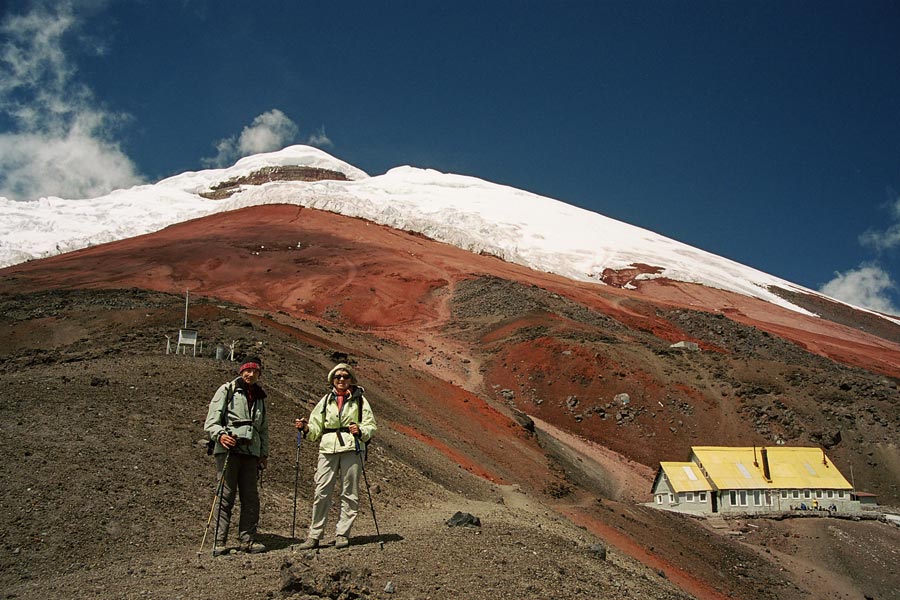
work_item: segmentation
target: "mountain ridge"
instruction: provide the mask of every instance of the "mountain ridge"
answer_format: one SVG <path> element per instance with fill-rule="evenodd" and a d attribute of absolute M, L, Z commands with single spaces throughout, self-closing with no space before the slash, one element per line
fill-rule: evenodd
<path fill-rule="evenodd" d="M 0 230 L 0 265 L 8 265 L 29 256 L 42 256 L 128 236 L 129 221 L 140 223 L 129 235 L 146 233 L 191 218 L 259 204 L 291 203 L 357 217 L 426 236 L 477 253 L 488 253 L 512 262 L 578 280 L 627 286 L 657 277 L 699 283 L 748 295 L 803 313 L 806 309 L 771 291 L 773 287 L 824 299 L 820 293 L 646 230 L 556 200 L 475 178 L 404 166 L 373 177 L 317 149 L 305 146 L 292 146 L 282 150 L 241 159 L 232 168 L 185 173 L 162 180 L 157 184 L 119 191 L 98 199 L 77 201 L 45 199 L 31 203 L 0 201 L 11 217 L 5 232 Z M 209 202 L 200 195 L 213 193 L 222 185 L 274 167 L 311 167 L 342 174 L 349 181 L 265 181 L 260 185 L 243 185 L 223 201 Z M 867 311 L 872 314 L 899 324 L 895 317 Z M 77 232 L 84 222 L 85 233 Z M 621 274 L 636 271 L 623 279 Z"/>

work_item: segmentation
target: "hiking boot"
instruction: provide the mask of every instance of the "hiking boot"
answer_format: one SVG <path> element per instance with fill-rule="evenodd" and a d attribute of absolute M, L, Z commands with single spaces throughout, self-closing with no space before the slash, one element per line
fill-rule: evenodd
<path fill-rule="evenodd" d="M 240 548 L 242 552 L 246 553 L 255 554 L 265 552 L 266 548 L 262 543 L 243 543 Z"/>
<path fill-rule="evenodd" d="M 349 539 L 345 536 L 341 536 L 339 535 L 335 537 L 335 548 L 347 548 L 350 544 Z"/>
<path fill-rule="evenodd" d="M 319 539 L 309 538 L 307 540 L 300 544 L 296 546 L 297 549 L 304 550 L 316 549 L 319 545 Z"/>
<path fill-rule="evenodd" d="M 212 552 L 212 556 L 216 557 L 228 555 L 230 554 L 230 549 L 226 547 L 216 547 Z"/>

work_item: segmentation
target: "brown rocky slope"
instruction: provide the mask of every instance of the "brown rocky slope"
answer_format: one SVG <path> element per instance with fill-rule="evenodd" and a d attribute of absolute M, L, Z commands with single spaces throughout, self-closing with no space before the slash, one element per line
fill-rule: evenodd
<path fill-rule="evenodd" d="M 653 466 L 660 460 L 681 460 L 693 444 L 822 444 L 860 489 L 878 493 L 883 504 L 900 504 L 897 446 L 900 346 L 844 324 L 806 318 L 733 294 L 670 282 L 644 283 L 638 291 L 579 284 L 358 220 L 291 206 L 266 206 L 210 217 L 141 237 L 13 267 L 1 271 L 3 404 L 12 418 L 4 428 L 6 463 L 0 506 L 10 518 L 3 526 L 2 587 L 18 597 L 49 597 L 64 590 L 78 597 L 211 597 L 223 588 L 247 599 L 269 595 L 383 597 L 389 580 L 397 597 L 628 597 L 775 598 L 787 592 L 799 597 L 896 597 L 900 575 L 887 559 L 899 546 L 895 528 L 879 523 L 794 522 L 732 523 L 727 536 L 697 521 L 645 508 Z M 289 551 L 296 446 L 289 422 L 319 397 L 324 372 L 343 353 L 357 363 L 380 416 L 381 431 L 367 467 L 386 549 L 379 552 L 368 513 L 361 516 L 355 544 L 346 555 L 330 550 L 306 557 Z M 264 482 L 264 533 L 273 553 L 216 560 L 194 557 L 212 498 L 211 466 L 197 443 L 206 402 L 217 385 L 232 375 L 232 365 L 209 358 L 211 343 L 236 341 L 238 352 L 263 354 L 273 420 L 273 465 Z M 164 355 L 165 335 L 175 335 L 183 317 L 183 291 L 189 288 L 194 299 L 189 318 L 207 344 L 203 358 Z M 481 516 L 480 530 L 458 530 L 442 524 L 458 509 Z M 301 448 L 301 485 L 311 480 L 313 448 Z M 308 488 L 300 485 L 298 537 L 308 516 Z M 668 348 L 677 340 L 696 341 L 704 351 L 685 354 Z M 599 558 L 598 542 L 610 546 L 605 562 Z M 281 567 L 293 586 L 281 592 Z M 538 421 L 535 433 L 523 412 Z"/>

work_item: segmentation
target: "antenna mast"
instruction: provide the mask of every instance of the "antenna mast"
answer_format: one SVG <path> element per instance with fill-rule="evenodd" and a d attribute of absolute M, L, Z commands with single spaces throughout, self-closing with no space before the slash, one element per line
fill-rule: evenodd
<path fill-rule="evenodd" d="M 189 294 L 189 290 L 186 290 L 185 312 L 184 321 L 184 329 L 187 329 L 188 323 L 188 314 Z"/>

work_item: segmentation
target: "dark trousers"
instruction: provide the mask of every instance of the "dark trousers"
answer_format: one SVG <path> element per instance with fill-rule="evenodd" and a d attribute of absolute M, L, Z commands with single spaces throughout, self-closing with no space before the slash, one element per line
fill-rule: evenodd
<path fill-rule="evenodd" d="M 228 458 L 221 496 L 216 515 L 218 525 L 216 541 L 216 547 L 225 546 L 236 496 L 239 495 L 241 505 L 239 527 L 239 539 L 241 544 L 252 543 L 257 530 L 260 510 L 257 483 L 257 472 L 258 458 L 254 456 L 232 453 Z M 218 479 L 222 479 L 222 470 L 226 460 L 226 454 L 217 454 L 216 460 Z"/>

